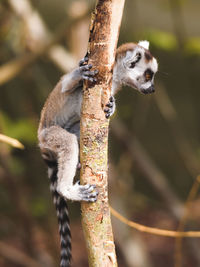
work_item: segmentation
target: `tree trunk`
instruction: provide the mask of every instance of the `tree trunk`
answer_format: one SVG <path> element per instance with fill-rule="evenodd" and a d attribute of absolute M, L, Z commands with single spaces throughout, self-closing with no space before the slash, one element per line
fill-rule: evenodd
<path fill-rule="evenodd" d="M 96 185 L 98 189 L 99 193 L 98 199 L 96 203 L 82 203 L 82 223 L 88 251 L 89 262 L 89 266 L 100 266 L 104 267 L 113 266 L 117 266 L 117 263 L 113 238 L 108 201 L 107 182 L 107 161 L 108 139 L 108 130 L 109 120 L 105 118 L 104 108 L 109 99 L 111 91 L 112 74 L 119 31 L 124 4 L 124 0 L 98 0 L 95 11 L 92 16 L 88 49 L 89 61 L 93 66 L 93 69 L 98 69 L 97 81 L 95 85 L 90 82 L 85 82 L 82 107 L 80 141 L 81 177 L 81 184 L 87 183 Z"/>

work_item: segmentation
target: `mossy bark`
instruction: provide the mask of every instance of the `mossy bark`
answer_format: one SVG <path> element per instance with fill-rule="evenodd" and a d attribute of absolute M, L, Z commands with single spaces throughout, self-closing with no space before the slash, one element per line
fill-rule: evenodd
<path fill-rule="evenodd" d="M 86 241 L 90 266 L 100 266 L 104 267 L 113 266 L 117 266 L 117 262 L 116 257 L 108 202 L 107 181 L 108 139 L 108 132 L 109 120 L 105 118 L 104 108 L 109 99 L 111 93 L 112 71 L 114 63 L 116 49 L 123 10 L 125 0 L 98 0 L 95 11 L 92 16 L 88 49 L 89 61 L 93 66 L 93 69 L 98 69 L 97 82 L 93 83 L 89 82 L 85 82 L 84 90 L 81 119 L 80 155 L 81 163 L 81 183 L 84 184 L 88 183 L 97 185 L 99 193 L 98 199 L 96 203 L 82 203 L 82 223 Z"/>

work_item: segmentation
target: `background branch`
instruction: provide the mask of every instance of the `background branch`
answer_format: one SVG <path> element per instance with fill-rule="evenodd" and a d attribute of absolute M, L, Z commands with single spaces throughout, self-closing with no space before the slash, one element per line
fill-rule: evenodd
<path fill-rule="evenodd" d="M 32 7 L 31 3 L 27 0 L 20 0 L 20 3 L 12 0 L 8 0 L 10 5 L 15 14 L 16 14 L 21 18 L 23 22 L 26 27 L 26 31 L 29 39 L 26 44 L 30 51 L 30 53 L 27 53 L 20 57 L 16 59 L 12 60 L 8 62 L 4 65 L 0 67 L 0 85 L 1 85 L 17 76 L 27 65 L 32 64 L 36 60 L 42 56 L 40 55 L 46 54 L 53 63 L 57 65 L 59 69 L 65 73 L 71 70 L 75 65 L 76 61 L 72 54 L 67 51 L 62 45 L 57 44 L 64 36 L 68 36 L 71 26 L 76 23 L 86 18 L 89 14 L 91 10 L 87 9 L 81 16 L 76 17 L 72 17 L 66 21 L 65 21 L 59 26 L 54 35 L 49 31 L 42 18 L 37 11 L 37 10 Z M 35 28 L 37 28 L 37 33 L 35 33 Z"/>

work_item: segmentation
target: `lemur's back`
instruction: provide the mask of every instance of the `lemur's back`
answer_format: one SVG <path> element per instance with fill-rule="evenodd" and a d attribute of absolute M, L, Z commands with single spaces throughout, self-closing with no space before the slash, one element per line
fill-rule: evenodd
<path fill-rule="evenodd" d="M 39 124 L 38 134 L 42 129 L 50 127 L 54 125 L 58 125 L 63 128 L 79 136 L 78 132 L 80 128 L 79 123 L 80 125 L 80 117 L 82 98 L 82 86 L 75 87 L 73 91 L 67 91 L 63 93 L 61 92 L 62 86 L 62 79 L 50 94 L 46 101 L 41 113 L 40 126 Z"/>

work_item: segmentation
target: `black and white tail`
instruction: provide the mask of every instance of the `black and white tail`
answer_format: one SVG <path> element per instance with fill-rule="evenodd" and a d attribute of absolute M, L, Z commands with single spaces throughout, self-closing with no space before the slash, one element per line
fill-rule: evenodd
<path fill-rule="evenodd" d="M 52 162 L 45 160 L 48 166 L 48 173 L 50 181 L 50 187 L 53 197 L 53 201 L 55 205 L 56 209 L 59 227 L 60 238 L 61 250 L 61 256 L 60 267 L 68 267 L 70 266 L 71 256 L 71 237 L 69 221 L 68 207 L 66 202 L 64 198 L 58 194 L 56 190 L 57 184 L 57 164 L 56 162 Z"/>

